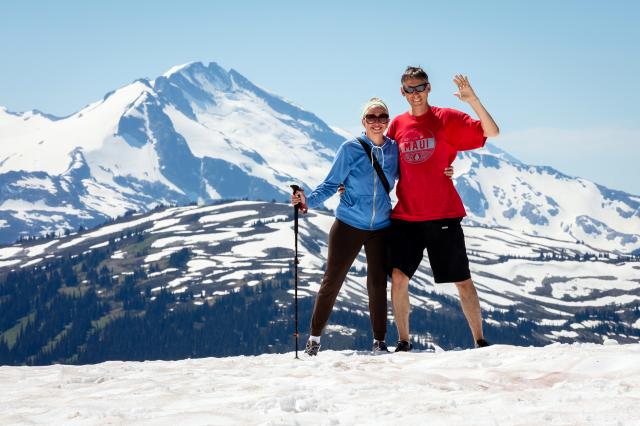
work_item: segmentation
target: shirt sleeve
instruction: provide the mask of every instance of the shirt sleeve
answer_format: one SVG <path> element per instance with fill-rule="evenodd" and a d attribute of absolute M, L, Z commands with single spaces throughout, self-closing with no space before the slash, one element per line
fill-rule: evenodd
<path fill-rule="evenodd" d="M 484 146 L 487 138 L 484 135 L 484 131 L 480 121 L 474 119 L 467 114 L 457 110 L 449 109 L 447 111 L 445 125 L 446 125 L 447 139 L 456 150 L 463 151 L 480 148 Z"/>
<path fill-rule="evenodd" d="M 337 192 L 339 185 L 343 183 L 351 170 L 352 165 L 350 159 L 349 150 L 346 146 L 350 142 L 346 142 L 339 148 L 331 168 L 327 176 L 322 183 L 321 183 L 306 197 L 308 208 L 315 208 L 319 206 L 325 201 Z"/>

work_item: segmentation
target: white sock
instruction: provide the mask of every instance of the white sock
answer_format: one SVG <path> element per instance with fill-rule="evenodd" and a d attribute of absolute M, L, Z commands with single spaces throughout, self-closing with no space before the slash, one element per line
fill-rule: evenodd
<path fill-rule="evenodd" d="M 320 341 L 321 337 L 319 336 L 311 336 L 310 335 L 309 340 L 317 343 L 320 344 Z"/>

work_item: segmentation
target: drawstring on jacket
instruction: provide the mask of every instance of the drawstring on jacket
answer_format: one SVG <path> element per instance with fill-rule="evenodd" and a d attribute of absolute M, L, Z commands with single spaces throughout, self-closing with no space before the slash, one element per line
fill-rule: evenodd
<path fill-rule="evenodd" d="M 379 146 L 374 144 L 372 144 L 372 150 L 375 150 L 376 149 L 380 151 L 382 155 L 382 159 L 381 166 L 384 170 L 384 164 L 385 159 L 383 147 L 384 145 L 383 146 Z M 372 152 L 372 156 L 371 160 L 372 168 L 374 163 L 373 158 L 373 151 Z M 379 156 L 376 156 L 376 158 L 379 158 Z"/>
<path fill-rule="evenodd" d="M 378 150 L 381 154 L 382 159 L 381 164 L 382 169 L 384 170 L 385 160 L 385 158 L 383 146 L 379 146 L 374 144 L 372 144 L 371 166 L 375 171 L 374 164 L 374 157 L 379 160 L 380 156 L 380 155 L 373 154 L 375 150 Z M 374 173 L 374 187 L 375 189 L 376 179 L 376 173 Z"/>

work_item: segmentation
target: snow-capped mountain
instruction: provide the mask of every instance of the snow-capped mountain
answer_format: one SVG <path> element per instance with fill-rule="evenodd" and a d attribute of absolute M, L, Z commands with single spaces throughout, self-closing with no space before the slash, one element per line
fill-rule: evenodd
<path fill-rule="evenodd" d="M 292 182 L 318 182 L 324 172 L 323 166 L 330 163 L 333 153 L 344 139 L 314 115 L 258 87 L 234 70 L 227 71 L 216 64 L 193 63 L 173 68 L 155 80 L 141 79 L 108 94 L 102 99 L 65 118 L 56 118 L 34 111 L 18 114 L 0 108 L 0 207 L 1 241 L 14 241 L 22 231 L 31 234 L 68 228 L 75 229 L 78 225 L 91 226 L 130 210 L 147 210 L 157 204 L 184 204 L 194 201 L 206 202 L 221 198 L 284 199 Z"/>
<path fill-rule="evenodd" d="M 456 187 L 463 198 L 471 223 L 521 230 L 529 234 L 538 235 L 559 239 L 573 239 L 602 250 L 629 253 L 640 248 L 640 197 L 607 188 L 587 180 L 568 176 L 550 167 L 525 165 L 494 146 L 489 145 L 485 150 L 460 153 L 455 165 L 460 174 L 456 179 Z"/>
<path fill-rule="evenodd" d="M 13 242 L 21 235 L 89 227 L 130 210 L 147 210 L 158 204 L 182 204 L 232 198 L 284 199 L 292 182 L 312 187 L 321 181 L 329 168 L 334 152 L 345 137 L 344 133 L 329 126 L 316 116 L 258 87 L 234 70 L 227 71 L 214 63 L 207 65 L 197 62 L 173 68 L 155 80 L 141 79 L 108 94 L 102 99 L 65 118 L 57 118 L 35 111 L 17 114 L 0 107 L 0 241 Z M 565 240 L 580 241 L 596 250 L 631 253 L 640 249 L 640 197 L 606 188 L 586 180 L 567 176 L 551 168 L 526 165 L 491 145 L 483 150 L 461 153 L 455 165 L 457 169 L 456 185 L 468 210 L 470 223 L 517 230 L 530 234 Z"/>

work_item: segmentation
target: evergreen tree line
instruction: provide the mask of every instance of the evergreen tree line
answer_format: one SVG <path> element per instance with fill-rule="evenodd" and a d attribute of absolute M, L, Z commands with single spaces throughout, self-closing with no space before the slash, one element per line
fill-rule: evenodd
<path fill-rule="evenodd" d="M 262 284 L 252 287 L 241 287 L 238 292 L 208 300 L 187 291 L 176 295 L 164 288 L 157 292 L 151 292 L 146 272 L 139 268 L 119 280 L 114 280 L 105 262 L 117 248 L 113 240 L 108 246 L 87 253 L 50 261 L 43 266 L 22 269 L 8 273 L 0 284 L 0 330 L 5 338 L 0 338 L 0 364 L 23 365 L 38 365 L 56 363 L 92 363 L 111 360 L 180 359 L 191 357 L 247 355 L 293 350 L 294 310 L 292 296 L 287 292 L 293 288 L 293 272 L 285 270 L 268 279 L 259 274 L 247 278 L 261 280 Z M 473 345 L 468 327 L 457 300 L 444 295 L 421 291 L 422 295 L 440 303 L 443 308 L 436 310 L 414 308 L 411 317 L 411 330 L 414 335 L 431 335 L 435 344 L 447 349 L 467 348 Z M 494 311 L 483 313 L 502 325 L 485 324 L 485 333 L 488 339 L 496 343 L 522 345 L 536 345 L 549 343 L 544 335 L 554 328 L 540 326 L 513 307 L 506 312 Z M 329 324 L 339 324 L 357 331 L 350 337 L 334 333 L 323 338 L 325 348 L 370 350 L 372 340 L 369 316 L 349 310 L 335 309 Z M 621 314 L 618 306 L 579 310 L 575 315 L 575 321 L 602 320 L 592 331 L 603 334 L 617 333 L 636 337 L 640 331 L 621 323 L 640 319 L 640 308 L 637 304 Z M 314 299 L 307 297 L 299 300 L 299 327 L 302 345 L 307 335 Z M 171 254 L 167 264 L 180 269 L 187 263 L 191 254 L 187 248 Z M 387 339 L 391 346 L 397 337 L 395 326 L 389 322 Z"/>
<path fill-rule="evenodd" d="M 587 252 L 582 254 L 578 253 L 571 254 L 567 253 L 563 250 L 559 252 L 551 251 L 543 251 L 541 250 L 537 256 L 529 256 L 511 255 L 505 254 L 498 257 L 497 263 L 501 263 L 509 260 L 518 259 L 543 262 L 554 261 L 574 261 L 579 262 L 596 261 L 608 263 L 636 262 L 640 261 L 640 256 L 635 254 L 623 255 L 618 255 L 612 256 L 608 253 L 601 253 Z M 496 263 L 495 261 L 480 262 L 483 263 Z M 469 254 L 474 255 L 473 250 Z"/>

